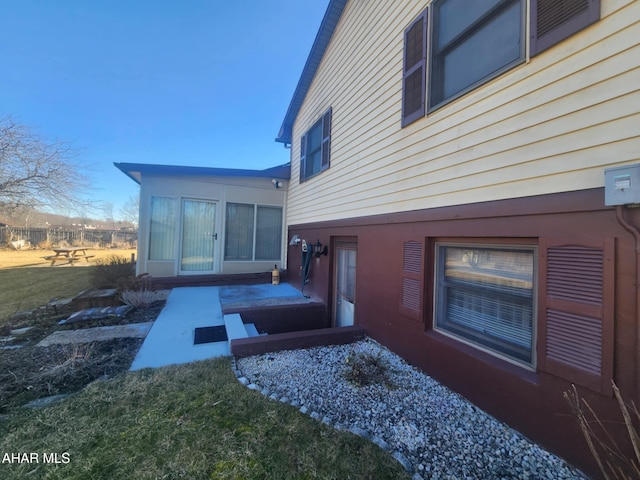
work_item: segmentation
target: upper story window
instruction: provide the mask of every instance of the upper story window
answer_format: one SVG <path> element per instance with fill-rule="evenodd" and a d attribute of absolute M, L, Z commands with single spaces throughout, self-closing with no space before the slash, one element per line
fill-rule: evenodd
<path fill-rule="evenodd" d="M 524 61 L 526 57 L 526 32 L 527 4 L 525 0 L 435 0 L 409 25 L 404 34 L 404 57 L 402 127 L 406 126 L 421 117 L 485 83 Z M 529 56 L 533 56 L 570 36 L 600 18 L 600 0 L 529 0 L 530 10 L 529 14 L 531 39 Z"/>
<path fill-rule="evenodd" d="M 301 137 L 300 154 L 300 181 L 302 182 L 311 177 L 329 168 L 330 163 L 331 123 L 332 109 L 330 109 Z"/>
<path fill-rule="evenodd" d="M 429 98 L 429 110 L 455 98 L 478 85 L 484 83 L 524 60 L 525 26 L 523 11 L 525 4 L 524 0 L 488 0 L 469 2 L 465 0 L 441 0 L 433 4 L 433 26 L 430 37 L 432 41 Z"/>

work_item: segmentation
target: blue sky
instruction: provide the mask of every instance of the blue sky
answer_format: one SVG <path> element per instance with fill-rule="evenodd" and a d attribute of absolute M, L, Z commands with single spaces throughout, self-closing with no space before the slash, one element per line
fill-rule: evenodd
<path fill-rule="evenodd" d="M 46 138 L 69 141 L 81 151 L 81 161 L 91 166 L 90 173 L 95 187 L 92 196 L 95 201 L 112 203 L 116 219 L 121 206 L 137 192 L 137 185 L 113 166 L 113 162 L 147 163 L 261 169 L 289 162 L 289 150 L 274 142 L 329 0 L 57 0 L 22 0 L 3 3 L 0 21 L 0 116 L 10 115 Z"/>

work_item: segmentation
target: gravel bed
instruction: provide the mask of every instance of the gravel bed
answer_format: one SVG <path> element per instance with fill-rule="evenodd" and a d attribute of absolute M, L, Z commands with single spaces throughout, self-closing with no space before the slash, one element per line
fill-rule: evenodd
<path fill-rule="evenodd" d="M 402 359 L 370 338 L 350 345 L 322 347 L 273 353 L 238 359 L 234 368 L 240 382 L 273 399 L 288 403 L 313 417 L 338 429 L 346 430 L 369 439 L 391 453 L 417 479 L 581 479 L 587 478 L 556 457 L 473 405 L 423 373 L 405 363 Z M 361 386 L 345 378 L 355 366 L 376 364 L 379 377 L 363 373 L 355 379 L 375 379 L 372 383 Z"/>

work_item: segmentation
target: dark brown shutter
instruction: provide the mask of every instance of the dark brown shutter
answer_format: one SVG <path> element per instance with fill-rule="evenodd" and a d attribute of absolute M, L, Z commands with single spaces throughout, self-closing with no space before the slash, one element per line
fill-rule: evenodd
<path fill-rule="evenodd" d="M 538 356 L 539 369 L 599 392 L 610 394 L 613 375 L 614 287 L 614 239 L 587 240 L 583 239 L 540 239 L 540 297 Z"/>
<path fill-rule="evenodd" d="M 332 113 L 332 109 L 329 109 L 324 115 L 322 121 L 323 126 L 322 129 L 322 138 L 321 167 L 321 171 L 328 169 L 330 164 L 330 149 L 331 131 Z"/>
<path fill-rule="evenodd" d="M 402 104 L 402 119 L 401 126 L 403 127 L 424 116 L 425 112 L 426 82 L 427 20 L 427 10 L 424 10 L 416 20 L 405 30 L 404 37 L 403 95 Z"/>
<path fill-rule="evenodd" d="M 531 39 L 530 56 L 535 55 L 576 33 L 591 24 L 599 20 L 600 16 L 600 0 L 531 0 Z"/>
<path fill-rule="evenodd" d="M 306 134 L 301 137 L 300 144 L 300 181 L 301 183 L 305 180 L 306 176 L 306 154 L 307 138 Z"/>
<path fill-rule="evenodd" d="M 406 241 L 403 247 L 403 260 L 400 309 L 402 313 L 412 318 L 420 319 L 422 311 L 423 271 L 423 246 L 421 242 L 415 241 Z"/>

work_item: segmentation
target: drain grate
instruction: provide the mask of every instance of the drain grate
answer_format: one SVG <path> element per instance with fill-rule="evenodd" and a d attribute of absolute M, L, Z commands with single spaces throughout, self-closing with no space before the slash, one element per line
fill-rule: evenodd
<path fill-rule="evenodd" d="M 220 342 L 228 340 L 226 332 L 225 326 L 216 326 L 212 327 L 204 327 L 195 329 L 194 341 L 194 345 L 208 343 Z"/>

